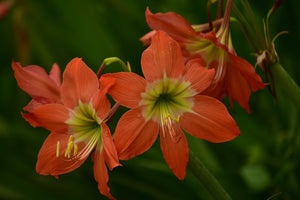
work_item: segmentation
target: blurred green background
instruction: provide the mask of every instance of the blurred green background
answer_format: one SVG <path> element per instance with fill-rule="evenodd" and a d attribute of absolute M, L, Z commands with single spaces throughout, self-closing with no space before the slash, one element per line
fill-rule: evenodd
<path fill-rule="evenodd" d="M 0 199 L 28 199 L 32 200 L 49 199 L 107 199 L 99 193 L 94 177 L 91 158 L 74 172 L 61 176 L 58 180 L 53 177 L 38 175 L 35 171 L 35 164 L 39 150 L 49 132 L 40 128 L 32 128 L 21 116 L 22 109 L 31 98 L 17 86 L 11 67 L 12 60 L 21 62 L 23 66 L 31 64 L 43 66 L 48 72 L 55 61 L 62 70 L 73 57 L 81 57 L 96 72 L 104 58 L 114 56 L 130 62 L 134 72 L 141 74 L 140 63 L 141 54 L 144 48 L 138 39 L 150 30 L 145 22 L 144 11 L 148 5 L 153 12 L 174 11 L 185 17 L 191 24 L 207 23 L 206 0 L 125 0 L 46 0 L 17 0 L 7 16 L 0 20 L 0 180 Z M 235 103 L 234 109 L 229 108 L 227 98 L 224 102 L 241 129 L 241 136 L 232 141 L 221 144 L 214 144 L 188 136 L 189 146 L 201 159 L 212 173 L 217 177 L 233 199 L 251 200 L 256 199 L 282 199 L 287 200 L 300 199 L 300 127 L 299 112 L 281 90 L 277 89 L 278 97 L 276 104 L 266 88 L 251 95 L 250 103 L 252 114 L 248 113 Z M 164 160 L 158 142 L 150 150 L 142 155 L 122 163 L 123 167 L 116 168 L 110 174 L 109 184 L 113 196 L 120 199 L 211 199 L 209 195 L 195 178 L 191 172 L 187 170 L 186 178 L 181 182 L 173 175 Z M 282 35 L 275 43 L 282 64 L 299 85 L 300 81 L 299 55 L 300 35 L 300 23 L 299 0 L 289 0 L 284 2 L 272 17 L 270 23 L 272 36 L 286 29 L 290 34 Z M 233 43 L 238 55 L 255 64 L 253 52 L 238 25 L 232 23 L 232 33 Z M 262 20 L 275 1 L 249 0 L 258 23 L 262 26 Z M 117 65 L 112 65 L 104 72 L 113 72 L 122 69 Z M 117 121 L 117 116 L 110 125 L 113 128 Z M 263 75 L 262 69 L 257 69 L 258 74 Z M 216 6 L 212 5 L 212 12 L 215 13 Z M 125 111 L 125 108 L 119 110 L 118 115 Z"/>

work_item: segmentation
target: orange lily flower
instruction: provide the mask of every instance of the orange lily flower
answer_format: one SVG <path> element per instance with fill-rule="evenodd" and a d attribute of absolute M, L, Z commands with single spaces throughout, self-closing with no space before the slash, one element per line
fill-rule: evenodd
<path fill-rule="evenodd" d="M 185 66 L 184 62 L 184 58 L 178 43 L 162 31 L 157 31 L 153 38 L 150 46 L 143 52 L 141 61 L 144 78 L 136 74 L 128 72 L 122 72 L 102 75 L 100 82 L 105 83 L 115 81 L 115 84 L 109 89 L 108 93 L 120 104 L 131 109 L 123 115 L 117 125 L 115 132 L 115 144 L 120 159 L 125 160 L 129 159 L 146 151 L 151 147 L 159 133 L 161 148 L 165 159 L 171 169 L 179 179 L 183 179 L 185 176 L 189 153 L 188 145 L 183 130 L 198 138 L 214 142 L 223 142 L 231 140 L 240 134 L 239 128 L 228 112 L 225 106 L 218 100 L 208 96 L 198 95 L 210 85 L 214 75 L 214 69 L 206 69 L 200 65 L 199 59 L 190 60 Z"/>
<path fill-rule="evenodd" d="M 106 96 L 106 92 L 112 83 L 99 88 L 99 82 L 95 73 L 79 58 L 74 58 L 67 66 L 63 75 L 63 82 L 61 86 L 61 91 L 62 103 L 52 103 L 41 105 L 28 113 L 23 115 L 28 122 L 35 127 L 42 127 L 52 131 L 45 141 L 39 153 L 36 168 L 37 172 L 43 175 L 51 175 L 57 177 L 62 174 L 70 172 L 79 167 L 87 158 L 90 153 L 95 149 L 93 156 L 94 166 L 94 175 L 95 179 L 98 183 L 98 187 L 101 193 L 109 198 L 114 199 L 107 184 L 108 180 L 108 173 L 105 162 L 111 171 L 115 167 L 120 165 L 117 154 L 110 131 L 104 121 L 110 112 L 110 104 Z"/>
<path fill-rule="evenodd" d="M 20 88 L 29 94 L 32 98 L 31 102 L 23 109 L 27 111 L 32 111 L 39 106 L 50 103 L 62 103 L 61 98 L 60 92 L 61 82 L 61 72 L 59 66 L 56 64 L 54 64 L 48 76 L 47 72 L 41 67 L 35 65 L 31 65 L 23 68 L 20 63 L 13 61 L 12 63 L 12 67 L 14 71 L 14 75 Z"/>
<path fill-rule="evenodd" d="M 252 91 L 256 91 L 265 87 L 259 75 L 257 75 L 253 66 L 245 60 L 237 56 L 231 42 L 231 38 L 229 32 L 229 21 L 231 5 L 227 5 L 227 7 L 223 21 L 218 31 L 211 31 L 207 33 L 203 33 L 199 31 L 195 31 L 192 25 L 181 16 L 173 12 L 152 14 L 148 8 L 146 11 L 146 19 L 150 28 L 154 30 L 162 30 L 166 32 L 179 43 L 186 58 L 201 58 L 203 65 L 209 68 L 214 68 L 216 72 L 211 85 L 204 93 L 208 95 L 221 99 L 228 95 L 232 106 L 233 106 L 233 100 L 235 100 L 250 113 L 250 109 L 248 102 Z M 153 32 L 150 32 L 140 39 L 142 42 L 147 45 L 151 39 Z"/>

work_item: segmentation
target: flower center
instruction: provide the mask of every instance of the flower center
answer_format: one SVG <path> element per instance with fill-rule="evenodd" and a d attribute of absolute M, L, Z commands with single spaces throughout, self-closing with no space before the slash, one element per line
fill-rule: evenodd
<path fill-rule="evenodd" d="M 179 122 L 180 115 L 184 112 L 191 111 L 193 104 L 191 97 L 195 95 L 195 93 L 190 87 L 190 83 L 183 80 L 183 78 L 181 77 L 177 79 L 169 78 L 165 75 L 163 79 L 155 81 L 149 84 L 148 85 L 145 92 L 142 95 L 142 99 L 140 104 L 143 109 L 143 115 L 147 121 L 150 118 L 159 123 L 163 126 L 171 122 Z"/>
<path fill-rule="evenodd" d="M 220 47 L 216 46 L 214 43 L 207 39 L 202 38 L 198 38 L 192 42 L 187 44 L 187 50 L 196 54 L 200 55 L 201 57 L 205 62 L 207 67 L 216 69 L 215 70 L 215 74 L 214 79 L 212 83 L 213 84 L 223 80 L 226 72 L 226 63 L 229 59 L 226 51 Z"/>
<path fill-rule="evenodd" d="M 90 104 L 82 103 L 80 100 L 77 107 L 70 111 L 70 117 L 65 123 L 69 125 L 69 132 L 70 136 L 67 144 L 67 148 L 64 155 L 65 157 L 70 158 L 71 156 L 76 157 L 80 157 L 85 156 L 91 152 L 97 144 L 101 145 L 101 140 L 102 130 L 101 126 L 102 120 L 98 117 L 96 112 L 91 103 Z M 82 143 L 80 142 L 84 142 L 84 146 L 78 153 L 78 148 L 77 144 Z M 60 145 L 58 140 L 57 147 L 57 158 L 59 155 L 59 151 Z"/>
<path fill-rule="evenodd" d="M 205 39 L 201 37 L 200 37 L 193 40 L 191 42 L 187 43 L 186 47 L 188 51 L 193 53 L 196 54 L 200 54 L 201 56 L 205 61 L 208 67 L 211 63 L 211 62 L 215 60 L 217 55 L 219 54 L 219 48 L 214 45 L 214 43 L 207 39 Z"/>

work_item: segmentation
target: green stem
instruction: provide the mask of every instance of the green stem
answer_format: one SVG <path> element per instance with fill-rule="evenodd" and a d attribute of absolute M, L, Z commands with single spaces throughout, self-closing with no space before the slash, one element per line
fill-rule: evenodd
<path fill-rule="evenodd" d="M 300 88 L 282 66 L 278 63 L 274 63 L 269 67 L 274 77 L 274 82 L 281 88 L 294 104 L 300 112 Z"/>
<path fill-rule="evenodd" d="M 232 200 L 228 193 L 227 193 L 221 185 L 217 180 L 208 170 L 195 154 L 190 150 L 189 157 L 188 167 L 190 170 L 194 175 L 201 183 L 215 200 Z"/>

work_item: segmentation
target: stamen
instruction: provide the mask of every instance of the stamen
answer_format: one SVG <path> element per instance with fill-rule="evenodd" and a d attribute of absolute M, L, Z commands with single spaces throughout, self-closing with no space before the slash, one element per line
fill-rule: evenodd
<path fill-rule="evenodd" d="M 88 104 L 79 101 L 78 105 L 79 106 L 70 111 L 70 117 L 65 123 L 69 126 L 69 130 L 71 133 L 68 139 L 66 148 L 64 148 L 65 152 L 64 153 L 66 160 L 70 161 L 78 159 L 84 159 L 94 148 L 100 142 L 101 134 L 102 134 L 101 125 L 103 122 L 97 115 L 97 113 L 93 106 L 92 101 Z M 77 144 L 81 143 L 80 148 Z"/>
<path fill-rule="evenodd" d="M 179 132 L 175 130 L 177 125 L 175 124 L 173 124 L 172 120 L 177 121 L 175 122 L 179 122 L 179 117 L 181 116 L 179 116 L 176 118 L 175 118 L 171 116 L 167 116 L 167 118 L 165 118 L 164 123 L 162 125 L 162 133 L 163 137 L 165 137 L 167 133 L 168 134 L 170 135 L 171 139 L 174 143 L 178 143 L 180 141 L 181 137 L 180 132 Z"/>
<path fill-rule="evenodd" d="M 74 147 L 73 156 L 71 159 L 80 159 L 80 157 L 86 157 L 93 149 L 97 144 L 99 142 L 99 138 L 101 137 L 102 132 L 101 128 L 100 130 L 95 129 L 94 132 L 89 132 L 89 135 L 93 135 L 87 139 L 88 141 L 88 142 L 83 148 L 82 147 L 78 153 L 78 148 L 77 144 L 72 144 L 72 147 Z M 72 148 L 69 153 L 70 154 L 71 150 L 72 152 Z M 75 136 L 76 138 L 78 137 L 76 136 Z"/>
<path fill-rule="evenodd" d="M 64 156 L 70 158 L 70 154 L 73 148 L 74 144 L 73 140 L 74 136 L 72 134 L 69 138 L 67 145 L 67 148 L 65 152 Z"/>
<path fill-rule="evenodd" d="M 73 141 L 74 136 L 72 135 L 69 137 L 68 144 Z"/>
<path fill-rule="evenodd" d="M 59 157 L 60 143 L 58 140 L 57 143 L 56 155 L 57 159 Z"/>
<path fill-rule="evenodd" d="M 73 156 L 76 156 L 78 152 L 78 148 L 77 144 L 74 144 L 74 149 Z"/>
<path fill-rule="evenodd" d="M 169 119 L 173 120 L 178 123 L 179 123 L 180 116 L 179 114 L 177 118 L 176 118 L 171 115 L 168 113 L 166 117 L 164 118 L 163 125 L 166 125 L 167 120 Z"/>
<path fill-rule="evenodd" d="M 225 74 L 226 68 L 226 62 L 225 64 L 226 58 L 224 52 L 221 51 L 219 55 L 219 60 L 218 60 L 219 62 L 215 75 L 213 82 L 214 83 L 218 83 L 218 82 L 223 80 Z"/>
<path fill-rule="evenodd" d="M 68 146 L 65 152 L 65 157 L 66 157 L 70 158 L 70 154 L 73 148 L 74 144 L 75 143 L 71 142 L 68 144 Z"/>
<path fill-rule="evenodd" d="M 174 118 L 172 119 L 178 123 L 179 123 L 180 116 L 179 114 L 177 118 Z"/>

